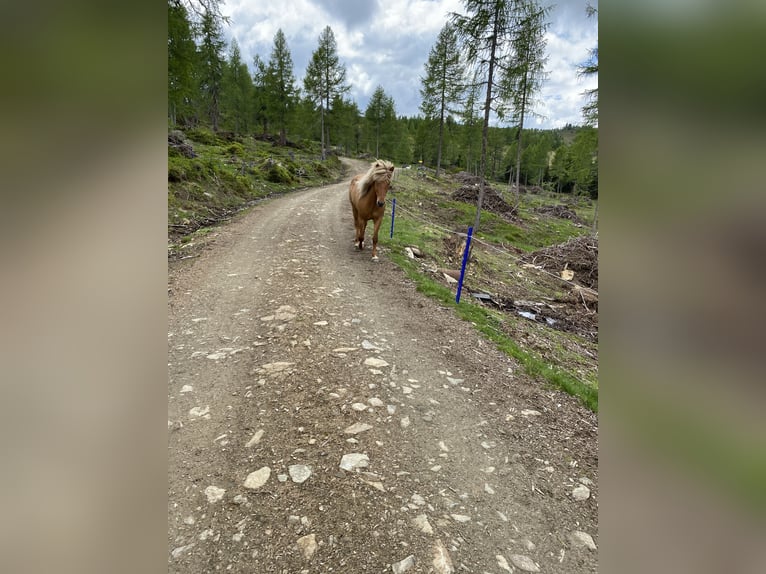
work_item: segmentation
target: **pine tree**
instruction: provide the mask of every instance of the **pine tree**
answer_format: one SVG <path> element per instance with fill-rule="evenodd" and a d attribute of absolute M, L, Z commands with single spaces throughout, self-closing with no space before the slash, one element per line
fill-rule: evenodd
<path fill-rule="evenodd" d="M 229 60 L 225 67 L 223 83 L 223 99 L 224 109 L 222 113 L 228 126 L 236 133 L 247 132 L 250 126 L 251 118 L 253 83 L 247 65 L 242 61 L 238 43 L 233 39 L 231 47 Z"/>
<path fill-rule="evenodd" d="M 474 228 L 474 233 L 478 230 L 481 210 L 485 189 L 484 182 L 487 166 L 487 153 L 490 115 L 493 110 L 501 117 L 512 100 L 513 94 L 509 88 L 514 84 L 510 78 L 515 74 L 514 47 L 514 40 L 519 36 L 523 19 L 529 12 L 524 6 L 534 4 L 535 0 L 462 0 L 468 15 L 453 14 L 452 19 L 462 43 L 467 62 L 478 72 L 477 78 L 484 91 L 484 114 L 479 172 L 480 182 Z"/>
<path fill-rule="evenodd" d="M 205 9 L 201 23 L 201 43 L 199 47 L 200 71 L 200 88 L 202 95 L 203 112 L 208 116 L 213 130 L 217 132 L 219 128 L 221 96 L 224 66 L 223 51 L 225 44 L 222 35 L 220 19 L 212 9 Z"/>
<path fill-rule="evenodd" d="M 279 128 L 279 145 L 286 145 L 287 141 L 286 131 L 290 112 L 296 96 L 295 78 L 293 74 L 293 60 L 284 34 L 280 28 L 274 36 L 274 44 L 269 62 L 266 68 L 264 80 L 267 109 Z"/>
<path fill-rule="evenodd" d="M 266 74 L 267 66 L 257 53 L 254 57 L 253 88 L 253 98 L 252 105 L 254 126 L 260 124 L 264 137 L 268 132 L 269 123 L 268 106 L 268 100 L 266 90 Z"/>
<path fill-rule="evenodd" d="M 332 103 L 334 132 L 334 139 L 338 145 L 342 148 L 345 155 L 349 155 L 359 152 L 361 130 L 360 119 L 360 111 L 357 105 L 354 101 L 345 99 L 339 95 L 336 95 Z"/>
<path fill-rule="evenodd" d="M 522 137 L 525 115 L 535 94 L 539 89 L 544 78 L 544 67 L 547 60 L 545 53 L 546 42 L 545 35 L 548 25 L 545 19 L 549 13 L 549 8 L 540 8 L 533 4 L 524 4 L 522 8 L 524 12 L 517 34 L 513 38 L 512 43 L 515 54 L 515 64 L 511 73 L 506 75 L 507 81 L 511 82 L 509 88 L 512 94 L 513 113 L 512 118 L 518 122 L 517 139 L 516 174 L 515 188 L 516 198 L 516 208 L 520 202 L 520 179 L 522 151 Z"/>
<path fill-rule="evenodd" d="M 326 138 L 326 116 L 335 98 L 350 90 L 350 86 L 345 84 L 346 72 L 345 66 L 340 63 L 337 51 L 337 45 L 332 29 L 328 26 L 320 33 L 318 49 L 313 52 L 311 60 L 308 65 L 304 79 L 304 89 L 311 100 L 319 104 L 320 112 L 322 160 L 326 159 L 326 146 L 329 146 L 329 134 Z"/>
<path fill-rule="evenodd" d="M 191 122 L 194 114 L 194 98 L 198 88 L 195 72 L 196 56 L 196 48 L 193 29 L 187 10 L 180 0 L 168 0 L 168 117 L 171 125 L 184 125 Z"/>
<path fill-rule="evenodd" d="M 463 108 L 460 114 L 463 127 L 463 132 L 462 145 L 464 150 L 466 171 L 476 174 L 477 170 L 475 166 L 474 150 L 475 142 L 481 139 L 481 134 L 480 129 L 481 123 L 481 119 L 478 112 L 478 103 L 480 96 L 480 86 L 477 78 L 478 70 L 474 74 L 472 80 L 468 83 Z"/>
<path fill-rule="evenodd" d="M 453 111 L 450 106 L 460 100 L 463 92 L 463 81 L 464 69 L 461 63 L 457 36 L 454 26 L 448 22 L 439 33 L 436 44 L 432 47 L 425 67 L 426 75 L 421 78 L 422 87 L 420 91 L 422 102 L 420 108 L 427 119 L 438 119 L 438 136 L 436 170 L 436 176 L 439 176 L 442 154 L 445 118 L 445 113 Z"/>
<path fill-rule="evenodd" d="M 374 92 L 365 111 L 365 117 L 374 129 L 375 137 L 375 154 L 376 158 L 380 158 L 381 146 L 381 131 L 385 139 L 384 146 L 391 156 L 393 151 L 388 144 L 389 140 L 393 138 L 394 125 L 396 118 L 394 103 L 393 99 L 385 94 L 383 88 L 379 85 Z"/>
<path fill-rule="evenodd" d="M 586 102 L 582 109 L 583 115 L 586 125 L 597 126 L 598 122 L 598 88 L 585 91 Z M 582 77 L 598 76 L 598 44 L 597 46 L 589 51 L 589 59 L 578 67 L 578 75 Z M 586 6 L 586 14 L 592 18 L 597 18 L 598 9 L 589 4 Z"/>

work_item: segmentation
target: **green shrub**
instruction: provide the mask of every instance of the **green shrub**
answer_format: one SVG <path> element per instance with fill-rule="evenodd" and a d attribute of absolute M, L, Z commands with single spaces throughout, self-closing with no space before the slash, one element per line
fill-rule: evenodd
<path fill-rule="evenodd" d="M 202 128 L 196 128 L 187 132 L 187 137 L 192 140 L 201 143 L 205 145 L 216 145 L 218 141 L 214 133 L 208 129 Z"/>
<path fill-rule="evenodd" d="M 331 174 L 329 166 L 325 162 L 319 161 L 314 161 L 312 165 L 314 170 L 317 174 L 322 177 L 329 177 Z"/>
<path fill-rule="evenodd" d="M 245 152 L 244 148 L 241 143 L 236 142 L 229 145 L 226 149 L 228 153 L 236 156 L 243 157 Z"/>
<path fill-rule="evenodd" d="M 180 182 L 188 179 L 188 172 L 189 162 L 181 156 L 168 155 L 168 182 Z"/>
<path fill-rule="evenodd" d="M 290 184 L 294 182 L 294 178 L 290 171 L 280 164 L 273 161 L 268 167 L 266 173 L 266 179 L 271 182 L 278 183 Z"/>

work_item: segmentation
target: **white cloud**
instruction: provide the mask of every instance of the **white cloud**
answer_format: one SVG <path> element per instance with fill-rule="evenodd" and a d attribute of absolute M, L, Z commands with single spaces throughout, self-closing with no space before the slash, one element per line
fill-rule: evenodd
<path fill-rule="evenodd" d="M 339 57 L 347 68 L 347 81 L 353 86 L 349 94 L 363 112 L 375 87 L 379 85 L 393 98 L 399 115 L 418 116 L 420 80 L 430 50 L 451 12 L 463 13 L 462 0 L 281 0 L 277 3 L 255 0 L 227 0 L 221 6 L 222 12 L 230 17 L 230 25 L 225 28 L 226 40 L 236 37 L 244 59 L 251 67 L 255 53 L 268 62 L 276 32 L 281 28 L 285 35 L 293 60 L 296 79 L 301 82 L 312 52 L 316 49 L 320 33 L 327 26 L 331 27 L 336 39 Z M 586 60 L 589 50 L 597 45 L 597 21 L 585 15 L 586 0 L 561 0 L 551 11 L 551 23 L 548 35 L 548 79 L 540 93 L 535 111 L 548 117 L 542 121 L 531 119 L 527 126 L 544 128 L 582 123 L 581 108 L 584 102 L 583 91 L 596 86 L 597 79 L 584 80 L 577 77 L 576 66 Z"/>

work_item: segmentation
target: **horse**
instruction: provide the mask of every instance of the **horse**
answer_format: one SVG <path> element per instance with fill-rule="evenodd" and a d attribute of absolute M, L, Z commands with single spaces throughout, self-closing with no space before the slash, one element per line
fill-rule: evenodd
<path fill-rule="evenodd" d="M 395 165 L 388 161 L 377 159 L 371 166 L 365 174 L 356 175 L 351 181 L 349 187 L 349 198 L 352 208 L 356 231 L 355 240 L 355 246 L 360 250 L 364 250 L 364 241 L 367 224 L 370 220 L 374 220 L 374 225 L 372 255 L 374 261 L 378 260 L 377 252 L 378 234 L 384 213 L 386 195 L 390 187 Z"/>

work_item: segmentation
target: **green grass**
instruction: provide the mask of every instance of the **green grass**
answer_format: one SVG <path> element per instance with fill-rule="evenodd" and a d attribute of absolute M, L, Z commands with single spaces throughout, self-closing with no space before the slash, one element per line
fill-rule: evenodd
<path fill-rule="evenodd" d="M 503 352 L 517 360 L 529 375 L 578 397 L 587 408 L 598 412 L 598 386 L 597 363 L 578 351 L 594 344 L 573 333 L 554 330 L 478 304 L 469 297 L 463 297 L 460 304 L 455 303 L 455 291 L 426 275 L 417 263 L 403 255 L 404 246 L 417 245 L 431 266 L 455 268 L 456 254 L 451 254 L 450 266 L 446 260 L 445 239 L 453 232 L 465 233 L 475 220 L 475 205 L 451 199 L 451 193 L 458 186 L 450 179 L 426 180 L 401 172 L 395 182 L 397 210 L 394 238 L 387 240 L 391 249 L 390 257 L 415 283 L 419 291 L 453 309 L 458 316 L 469 322 Z M 485 209 L 481 214 L 478 237 L 485 242 L 505 248 L 512 247 L 527 252 L 562 243 L 574 236 L 589 233 L 589 226 L 577 226 L 570 220 L 547 217 L 534 211 L 535 207 L 563 203 L 563 198 L 532 195 L 524 195 L 520 204 L 518 219 L 510 220 Z M 510 255 L 506 249 L 499 252 L 483 248 L 472 259 L 470 275 L 473 281 L 518 282 L 519 264 L 518 255 Z M 502 327 L 510 323 L 517 329 L 534 334 L 545 341 L 542 356 L 538 349 L 528 349 L 505 333 Z M 531 291 L 530 297 L 555 299 L 564 295 L 561 285 L 529 280 L 522 286 Z M 593 214 L 594 204 L 582 201 L 576 211 L 584 220 Z M 390 210 L 384 219 L 383 230 L 390 230 Z"/>
<path fill-rule="evenodd" d="M 186 137 L 197 156 L 189 159 L 172 147 L 168 146 L 168 224 L 173 236 L 191 232 L 250 204 L 254 201 L 273 194 L 324 184 L 337 180 L 343 172 L 340 160 L 333 155 L 324 161 L 318 160 L 320 151 L 317 144 L 311 143 L 297 147 L 279 147 L 267 142 L 243 136 L 228 141 L 205 129 L 186 131 Z"/>
<path fill-rule="evenodd" d="M 455 295 L 450 288 L 434 281 L 420 272 L 414 263 L 395 248 L 390 255 L 391 260 L 401 267 L 409 278 L 415 282 L 418 291 L 453 309 L 460 318 L 471 323 L 488 339 L 494 342 L 501 351 L 514 358 L 524 367 L 526 373 L 535 378 L 540 378 L 578 398 L 590 410 L 598 412 L 598 388 L 584 383 L 571 375 L 546 363 L 520 347 L 509 337 L 500 331 L 500 324 L 504 319 L 499 314 L 462 299 L 460 304 L 455 302 Z M 413 234 L 403 233 L 404 242 L 396 241 L 400 249 L 414 238 Z M 397 231 L 394 237 L 399 237 Z"/>

